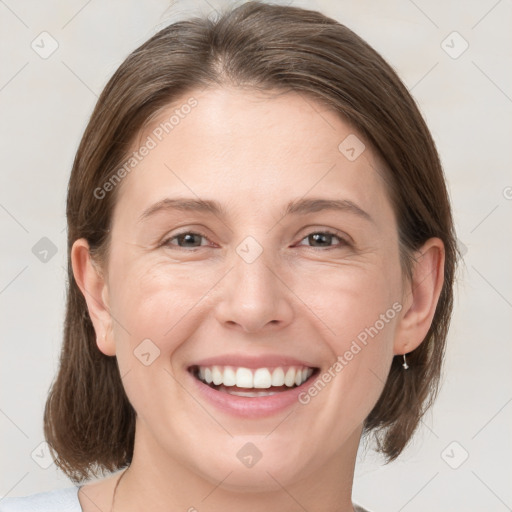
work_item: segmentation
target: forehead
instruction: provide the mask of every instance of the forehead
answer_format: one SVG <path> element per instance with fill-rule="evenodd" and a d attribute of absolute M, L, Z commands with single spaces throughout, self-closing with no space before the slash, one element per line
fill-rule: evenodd
<path fill-rule="evenodd" d="M 300 196 L 344 194 L 346 199 L 366 205 L 369 210 L 389 207 L 385 191 L 384 172 L 367 145 L 351 126 L 336 113 L 317 100 L 297 92 L 271 93 L 225 88 L 190 92 L 172 103 L 155 117 L 133 144 L 132 151 L 137 152 L 146 145 L 151 147 L 122 184 L 120 198 L 128 196 L 131 204 L 154 202 L 170 194 L 206 198 L 214 198 L 240 208 L 248 207 L 269 209 L 281 198 L 283 203 Z"/>

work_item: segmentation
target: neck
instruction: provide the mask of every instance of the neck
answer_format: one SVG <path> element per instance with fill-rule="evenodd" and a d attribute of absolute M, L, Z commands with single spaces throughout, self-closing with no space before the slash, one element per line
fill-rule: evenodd
<path fill-rule="evenodd" d="M 312 461 L 312 470 L 304 469 L 297 478 L 287 479 L 277 470 L 261 469 L 258 477 L 255 471 L 256 466 L 249 470 L 258 480 L 258 488 L 241 485 L 234 479 L 233 471 L 222 474 L 217 471 L 214 478 L 209 475 L 199 475 L 177 457 L 164 456 L 162 447 L 157 444 L 149 432 L 137 424 L 134 453 L 131 465 L 126 471 L 116 493 L 114 511 L 132 512 L 149 509 L 155 512 L 183 511 L 194 512 L 200 511 L 217 512 L 239 508 L 248 512 L 289 512 L 297 510 L 297 506 L 310 512 L 353 512 L 351 497 L 355 462 L 361 431 L 357 429 L 338 452 L 321 461 L 318 466 Z"/>

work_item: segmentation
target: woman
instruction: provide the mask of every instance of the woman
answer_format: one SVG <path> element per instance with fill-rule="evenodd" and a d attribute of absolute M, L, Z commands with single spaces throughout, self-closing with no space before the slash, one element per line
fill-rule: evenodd
<path fill-rule="evenodd" d="M 364 510 L 351 501 L 355 460 L 361 436 L 375 435 L 380 450 L 391 462 L 401 453 L 436 394 L 452 306 L 452 288 L 457 256 L 451 210 L 441 165 L 432 138 L 411 96 L 389 65 L 363 40 L 339 23 L 314 11 L 250 2 L 224 14 L 216 21 L 196 18 L 166 27 L 126 58 L 103 91 L 78 149 L 69 183 L 67 210 L 68 221 L 69 279 L 65 333 L 59 372 L 47 400 L 44 431 L 60 468 L 79 486 L 0 502 L 0 510 L 166 511 L 269 510 L 347 511 Z M 83 483 L 104 471 L 117 473 L 96 482 Z"/>

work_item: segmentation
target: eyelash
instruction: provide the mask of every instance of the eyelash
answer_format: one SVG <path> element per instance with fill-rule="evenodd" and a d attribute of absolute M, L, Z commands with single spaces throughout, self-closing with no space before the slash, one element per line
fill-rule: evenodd
<path fill-rule="evenodd" d="M 339 248 L 342 246 L 351 246 L 351 243 L 346 240 L 341 234 L 335 231 L 324 229 L 325 230 L 314 231 L 310 233 L 304 237 L 300 240 L 301 242 L 307 238 L 313 235 L 320 234 L 332 236 L 337 238 L 340 240 L 340 244 L 338 246 L 320 247 L 308 246 L 313 249 L 317 249 L 330 250 Z M 188 248 L 181 247 L 175 244 L 171 244 L 170 242 L 175 239 L 181 236 L 188 235 L 196 235 L 201 237 L 207 240 L 209 240 L 207 236 L 199 232 L 191 231 L 183 231 L 185 232 L 178 233 L 164 240 L 161 245 L 169 247 L 170 246 L 175 249 L 182 250 L 190 252 L 194 252 L 204 246 L 200 246 L 196 247 Z"/>

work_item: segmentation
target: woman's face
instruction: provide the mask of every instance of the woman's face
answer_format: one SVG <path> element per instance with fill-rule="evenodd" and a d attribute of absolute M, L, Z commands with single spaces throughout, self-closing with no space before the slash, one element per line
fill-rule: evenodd
<path fill-rule="evenodd" d="M 394 353 L 404 295 L 396 221 L 377 160 L 348 124 L 314 100 L 292 92 L 273 97 L 234 89 L 211 89 L 186 95 L 163 113 L 132 148 L 141 158 L 121 182 L 113 219 L 110 251 L 103 294 L 113 324 L 105 326 L 117 358 L 127 395 L 137 414 L 137 438 L 152 464 L 176 463 L 217 484 L 229 474 L 225 484 L 240 489 L 275 488 L 276 480 L 284 486 L 331 467 L 356 450 L 363 422 L 381 394 Z M 198 103 L 192 108 L 181 108 L 192 95 Z M 165 125 L 178 108 L 179 115 Z"/>

